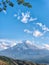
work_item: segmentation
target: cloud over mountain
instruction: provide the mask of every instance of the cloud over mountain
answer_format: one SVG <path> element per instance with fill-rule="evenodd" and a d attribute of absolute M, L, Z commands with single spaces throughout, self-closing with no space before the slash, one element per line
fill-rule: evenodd
<path fill-rule="evenodd" d="M 19 45 L 21 46 L 18 47 L 24 47 L 22 48 L 27 49 L 27 47 L 23 45 L 27 45 L 29 49 L 30 48 L 33 49 L 33 48 L 36 49 L 44 49 L 49 50 L 49 45 L 48 44 L 44 44 L 41 46 L 42 45 L 37 45 L 37 44 L 33 42 L 35 41 L 24 40 L 26 41 L 17 41 L 4 39 L 0 39 L 0 51 L 3 50 L 14 47 L 14 46 Z M 21 44 L 22 45 L 20 45 L 20 44 Z"/>
<path fill-rule="evenodd" d="M 23 60 L 24 59 L 24 60 L 31 60 L 31 61 L 40 61 L 41 59 L 44 59 L 44 60 L 41 61 L 41 62 L 45 62 L 46 61 L 46 62 L 49 60 L 46 60 L 49 57 L 49 45 L 48 44 L 44 44 L 44 45 L 38 45 L 34 43 L 33 41 L 25 40 L 25 41 L 18 41 L 15 46 L 15 43 L 12 41 L 13 43 L 10 44 L 10 40 L 7 40 L 7 43 L 5 43 L 5 47 L 2 47 L 2 50 L 0 50 L 0 55 L 7 56 L 7 57 L 11 57 L 15 59 L 22 59 Z M 6 40 L 1 40 L 5 42 Z M 12 47 L 10 46 L 12 44 Z M 6 49 L 4 48 L 7 47 Z M 7 45 L 7 44 L 9 44 Z M 1 46 L 0 47 L 1 48 Z M 9 41 L 9 42 L 8 41 Z M 14 43 L 14 44 L 13 43 Z M 10 44 L 10 45 L 9 45 Z M 46 59 L 45 59 L 46 58 Z M 45 60 L 45 61 L 44 61 Z"/>
<path fill-rule="evenodd" d="M 0 50 L 9 49 L 7 48 L 12 47 L 16 45 L 16 41 L 9 40 L 5 39 L 0 39 Z"/>

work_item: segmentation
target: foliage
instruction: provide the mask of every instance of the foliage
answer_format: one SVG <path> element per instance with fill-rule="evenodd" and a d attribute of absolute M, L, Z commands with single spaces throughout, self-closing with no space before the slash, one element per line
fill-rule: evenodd
<path fill-rule="evenodd" d="M 7 5 L 12 6 L 10 7 L 14 7 L 15 2 L 14 4 L 12 1 L 8 0 L 1 0 L 0 3 L 0 13 L 2 10 L 6 10 L 7 9 Z M 32 5 L 28 2 L 23 1 L 25 0 L 16 0 L 17 4 L 19 5 L 23 5 L 29 7 L 27 8 L 32 8 Z"/>
<path fill-rule="evenodd" d="M 17 60 L 10 58 L 4 56 L 0 56 L 0 65 L 48 65 L 46 64 L 38 64 L 33 62 L 33 63 L 29 61 L 27 61 Z"/>

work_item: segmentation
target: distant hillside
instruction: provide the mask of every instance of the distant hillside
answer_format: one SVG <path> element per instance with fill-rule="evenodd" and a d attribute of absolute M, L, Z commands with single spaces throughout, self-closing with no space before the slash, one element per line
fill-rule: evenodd
<path fill-rule="evenodd" d="M 30 62 L 18 60 L 15 60 L 4 56 L 0 56 L 0 65 L 47 65 L 45 64 L 38 64 Z"/>
<path fill-rule="evenodd" d="M 14 46 L 12 47 L 7 48 L 9 49 L 5 49 L 0 51 L 0 55 L 12 58 L 21 60 L 25 60 L 34 62 L 39 63 L 49 63 L 49 50 L 43 49 L 38 48 L 36 45 L 29 43 L 25 41 L 18 43 Z M 3 43 L 8 44 L 6 43 L 10 44 L 11 43 L 5 42 Z M 1 41 L 0 43 L 2 44 Z M 45 60 L 45 58 L 46 58 L 46 59 Z"/>

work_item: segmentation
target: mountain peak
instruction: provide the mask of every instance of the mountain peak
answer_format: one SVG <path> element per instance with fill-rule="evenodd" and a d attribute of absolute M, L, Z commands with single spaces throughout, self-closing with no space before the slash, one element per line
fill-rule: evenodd
<path fill-rule="evenodd" d="M 13 48 L 14 46 L 25 49 L 42 49 L 49 50 L 49 45 L 47 44 L 43 44 L 45 45 L 40 46 L 31 41 L 27 40 L 21 41 L 12 40 L 4 39 L 0 39 L 0 51 L 3 50 L 10 48 Z"/>

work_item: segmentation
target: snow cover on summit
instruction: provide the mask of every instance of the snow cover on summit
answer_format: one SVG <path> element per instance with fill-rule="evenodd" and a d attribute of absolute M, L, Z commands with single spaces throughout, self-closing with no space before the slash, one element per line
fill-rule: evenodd
<path fill-rule="evenodd" d="M 0 39 L 0 50 L 9 49 L 7 48 L 12 47 L 16 45 L 16 41 L 9 40 L 5 39 Z"/>
<path fill-rule="evenodd" d="M 45 50 L 49 50 L 49 45 L 48 44 L 45 44 L 41 46 L 41 45 L 37 45 L 36 43 L 34 43 L 34 41 L 25 40 L 25 41 L 15 41 L 16 40 L 0 39 L 0 52 L 1 50 L 4 50 L 14 46 L 13 47 L 17 45 L 18 47 L 22 47 L 23 49 L 29 49 L 30 48 L 30 49 L 45 49 Z M 18 44 L 22 44 L 18 46 Z M 26 45 L 28 45 L 26 46 Z M 28 47 L 27 47 L 28 46 Z"/>

